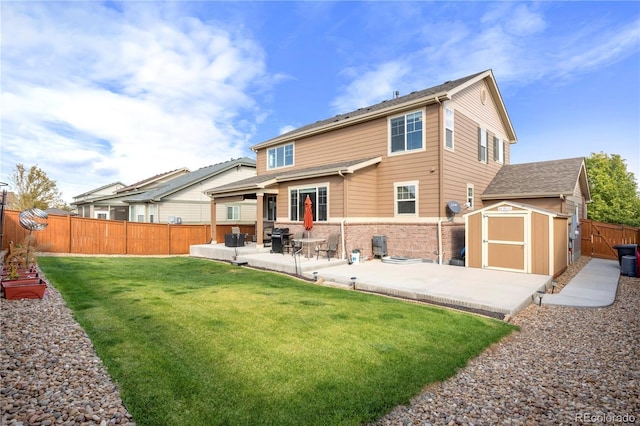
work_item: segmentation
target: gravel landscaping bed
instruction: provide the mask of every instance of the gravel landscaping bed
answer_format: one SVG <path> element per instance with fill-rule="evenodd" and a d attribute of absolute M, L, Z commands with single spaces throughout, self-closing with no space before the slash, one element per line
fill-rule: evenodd
<path fill-rule="evenodd" d="M 0 390 L 1 425 L 135 425 L 120 397 L 118 389 L 113 383 L 87 335 L 74 318 L 57 290 L 48 286 L 43 300 L 12 300 L 0 299 L 0 378 L 2 386 Z"/>
<path fill-rule="evenodd" d="M 640 423 L 640 352 L 637 347 L 640 336 L 640 278 L 621 277 L 615 304 L 605 308 L 576 308 L 530 305 L 511 320 L 522 329 L 495 345 L 473 360 L 455 376 L 448 380 L 428 387 L 407 406 L 398 407 L 374 425 L 532 425 Z M 565 276 L 559 278 L 563 285 L 570 280 Z M 574 267 L 570 274 L 580 269 Z"/>
<path fill-rule="evenodd" d="M 621 277 L 616 302 L 608 308 L 586 309 L 530 305 L 511 320 L 522 329 L 487 350 L 451 379 L 428 387 L 407 406 L 398 407 L 378 421 L 376 425 L 406 425 L 505 424 L 518 425 L 595 423 L 609 424 L 640 421 L 640 365 L 638 346 L 640 334 L 640 278 Z M 86 334 L 73 318 L 57 290 L 49 287 L 44 300 L 0 301 L 0 404 L 3 425 L 131 425 L 135 424 Z M 557 292 L 590 258 L 582 258 L 558 278 Z"/>

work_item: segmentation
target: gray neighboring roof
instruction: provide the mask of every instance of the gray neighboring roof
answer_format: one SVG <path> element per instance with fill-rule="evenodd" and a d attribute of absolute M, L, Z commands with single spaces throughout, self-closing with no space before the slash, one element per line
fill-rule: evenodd
<path fill-rule="evenodd" d="M 87 196 L 100 191 L 114 185 L 122 185 L 122 187 L 125 187 L 126 185 L 120 181 L 119 181 L 104 185 L 100 187 L 86 192 L 73 197 L 74 198 L 86 197 Z"/>
<path fill-rule="evenodd" d="M 144 190 L 144 188 L 140 188 L 146 185 L 162 178 L 168 176 L 172 174 L 183 173 L 189 173 L 190 171 L 188 168 L 184 167 L 179 169 L 175 169 L 170 171 L 158 174 L 140 181 L 122 188 L 117 191 L 119 193 L 124 193 L 140 189 Z"/>
<path fill-rule="evenodd" d="M 241 166 L 254 167 L 255 169 L 256 164 L 255 160 L 247 157 L 234 159 L 202 168 L 177 177 L 157 187 L 142 193 L 123 199 L 127 203 L 138 202 L 159 201 L 163 198 L 176 192 L 229 170 Z"/>
<path fill-rule="evenodd" d="M 323 176 L 334 175 L 342 173 L 353 173 L 358 170 L 367 166 L 379 163 L 383 159 L 380 157 L 371 157 L 362 159 L 352 160 L 335 163 L 285 172 L 278 172 L 260 175 L 206 190 L 204 191 L 208 195 L 217 195 L 226 194 L 234 192 L 245 192 L 258 190 L 279 182 L 309 178 Z"/>
<path fill-rule="evenodd" d="M 583 156 L 575 158 L 518 164 L 504 165 L 496 175 L 482 195 L 482 200 L 517 198 L 548 197 L 568 196 L 573 194 L 578 183 L 588 203 L 590 199 L 590 193 L 586 176 L 586 169 Z"/>

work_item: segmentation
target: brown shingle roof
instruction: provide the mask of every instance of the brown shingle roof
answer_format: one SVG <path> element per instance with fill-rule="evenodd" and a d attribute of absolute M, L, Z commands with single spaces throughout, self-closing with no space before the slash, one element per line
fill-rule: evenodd
<path fill-rule="evenodd" d="M 483 71 L 477 73 L 422 90 L 412 92 L 409 94 L 392 99 L 383 101 L 374 105 L 357 109 L 357 110 L 342 114 L 338 114 L 333 117 L 317 121 L 313 123 L 305 125 L 296 129 L 273 138 L 252 147 L 254 150 L 258 147 L 266 146 L 278 140 L 314 129 L 345 121 L 345 120 L 371 113 L 391 107 L 424 98 L 426 99 L 438 94 L 446 93 L 488 71 Z"/>
<path fill-rule="evenodd" d="M 531 196 L 550 196 L 569 195 L 573 193 L 584 169 L 584 157 L 538 162 L 506 165 L 501 168 L 482 195 L 482 199 L 512 198 Z M 590 199 L 587 186 L 586 198 Z"/>
<path fill-rule="evenodd" d="M 306 168 L 302 170 L 298 169 L 284 172 L 277 172 L 255 176 L 221 186 L 206 190 L 205 193 L 210 194 L 222 193 L 236 191 L 242 191 L 260 188 L 264 184 L 270 181 L 281 181 L 295 179 L 302 179 L 315 176 L 338 174 L 338 170 L 344 172 L 350 169 L 357 169 L 359 165 L 364 165 L 379 162 L 380 157 L 373 157 L 363 159 L 351 160 Z"/>

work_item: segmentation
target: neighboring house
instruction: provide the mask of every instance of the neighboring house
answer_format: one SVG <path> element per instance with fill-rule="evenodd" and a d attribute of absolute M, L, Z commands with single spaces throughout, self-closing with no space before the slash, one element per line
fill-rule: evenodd
<path fill-rule="evenodd" d="M 230 199 L 257 198 L 258 230 L 266 224 L 289 228 L 290 232 L 303 230 L 304 201 L 308 195 L 313 203 L 314 226 L 312 235 L 323 238 L 332 233 L 341 233 L 341 255 L 357 248 L 366 256 L 373 254 L 372 243 L 373 236 L 385 236 L 388 255 L 445 261 L 457 255 L 464 244 L 464 221 L 446 210 L 451 200 L 474 210 L 483 206 L 482 193 L 503 165 L 509 163 L 511 145 L 517 139 L 491 69 L 459 79 L 310 124 L 253 146 L 257 160 L 257 176 L 206 191 L 215 205 Z M 262 244 L 262 234 L 257 232 L 258 244 Z"/>
<path fill-rule="evenodd" d="M 163 184 L 142 193 L 127 197 L 123 200 L 130 206 L 130 221 L 143 222 L 174 223 L 209 223 L 211 219 L 211 208 L 210 199 L 204 194 L 204 190 L 213 187 L 227 184 L 250 177 L 255 175 L 255 160 L 248 158 L 239 158 L 202 168 L 170 180 Z M 234 223 L 255 223 L 256 214 L 255 199 L 230 201 L 216 211 L 216 219 Z"/>
<path fill-rule="evenodd" d="M 507 201 L 524 204 L 568 215 L 569 257 L 571 263 L 581 255 L 581 242 L 580 219 L 587 219 L 587 205 L 591 200 L 585 161 L 583 157 L 539 162 L 504 165 L 481 195 L 483 202 L 486 206 L 499 201 Z"/>
<path fill-rule="evenodd" d="M 71 206 L 75 207 L 77 215 L 81 217 L 120 220 L 125 220 L 128 216 L 128 209 L 119 202 L 113 202 L 114 194 L 119 190 L 127 186 L 121 182 L 114 182 L 73 197 Z"/>
<path fill-rule="evenodd" d="M 248 158 L 238 158 L 199 169 L 192 172 L 185 168 L 178 169 L 149 178 L 132 185 L 119 187 L 107 195 L 96 195 L 72 202 L 78 209 L 90 213 L 84 217 L 98 217 L 107 219 L 126 220 L 134 222 L 190 224 L 211 222 L 211 201 L 202 190 L 255 176 L 255 160 Z M 217 215 L 218 220 L 233 223 L 255 223 L 255 200 L 239 200 L 220 206 Z"/>

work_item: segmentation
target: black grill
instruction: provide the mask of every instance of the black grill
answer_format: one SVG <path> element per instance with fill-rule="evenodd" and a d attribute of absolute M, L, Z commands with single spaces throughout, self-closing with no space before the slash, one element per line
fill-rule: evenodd
<path fill-rule="evenodd" d="M 272 241 L 271 250 L 272 253 L 283 253 L 285 239 L 288 238 L 289 232 L 289 228 L 273 228 L 271 235 L 271 243 Z"/>

